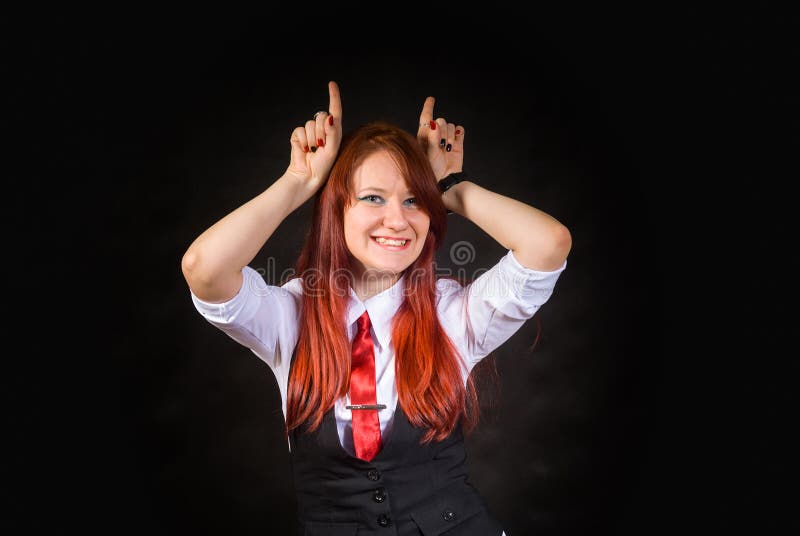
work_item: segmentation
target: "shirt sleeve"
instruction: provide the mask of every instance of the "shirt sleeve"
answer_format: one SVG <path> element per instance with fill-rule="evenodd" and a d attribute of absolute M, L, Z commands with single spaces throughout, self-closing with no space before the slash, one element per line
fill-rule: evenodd
<path fill-rule="evenodd" d="M 464 287 L 452 280 L 439 280 L 441 295 L 438 305 L 439 317 L 446 331 L 466 361 L 467 373 L 483 358 L 507 340 L 550 298 L 560 274 L 566 267 L 566 260 L 560 268 L 554 271 L 540 271 L 527 268 L 521 265 L 510 250 L 497 264 Z"/>
<path fill-rule="evenodd" d="M 191 297 L 196 309 L 207 321 L 224 332 L 233 339 L 252 350 L 257 356 L 269 365 L 280 379 L 288 374 L 289 362 L 292 350 L 296 344 L 302 291 L 299 279 L 293 279 L 281 287 L 268 285 L 257 271 L 249 267 L 244 267 L 242 286 L 236 296 L 224 303 L 211 303 L 203 301 L 192 293 Z"/>

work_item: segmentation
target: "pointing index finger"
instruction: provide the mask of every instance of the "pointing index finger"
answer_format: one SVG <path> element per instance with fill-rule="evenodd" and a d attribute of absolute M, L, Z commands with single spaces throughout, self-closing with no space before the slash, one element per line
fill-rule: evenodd
<path fill-rule="evenodd" d="M 329 100 L 329 113 L 336 118 L 339 119 L 342 117 L 342 108 L 339 88 L 337 83 L 334 81 L 330 81 L 328 85 L 330 102 Z"/>
<path fill-rule="evenodd" d="M 420 117 L 420 124 L 425 124 L 430 122 L 433 118 L 433 112 L 434 108 L 435 98 L 431 96 L 426 98 L 424 103 Z"/>

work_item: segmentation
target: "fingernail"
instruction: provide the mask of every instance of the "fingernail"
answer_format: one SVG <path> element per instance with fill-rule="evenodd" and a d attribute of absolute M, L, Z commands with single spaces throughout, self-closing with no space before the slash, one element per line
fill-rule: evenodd
<path fill-rule="evenodd" d="M 457 135 L 461 134 L 461 130 L 460 129 L 456 129 L 455 134 Z"/>
<path fill-rule="evenodd" d="M 317 138 L 318 147 L 324 147 L 325 144 L 323 139 L 319 138 L 318 140 Z"/>
<path fill-rule="evenodd" d="M 446 139 L 442 138 L 441 140 L 440 138 L 440 146 L 443 147 L 446 145 Z"/>
<path fill-rule="evenodd" d="M 309 152 L 309 148 L 308 146 L 304 146 L 304 148 L 303 148 L 305 153 Z"/>
<path fill-rule="evenodd" d="M 317 148 L 318 147 L 312 146 L 310 148 L 311 152 L 316 152 Z"/>
<path fill-rule="evenodd" d="M 448 143 L 446 146 L 446 151 L 449 152 L 452 150 L 452 145 Z"/>
<path fill-rule="evenodd" d="M 328 121 L 330 126 L 333 126 L 334 122 L 334 119 L 332 115 L 330 115 Z"/>
<path fill-rule="evenodd" d="M 432 120 L 429 122 L 431 130 L 436 130 L 437 126 L 437 123 L 433 120 Z"/>

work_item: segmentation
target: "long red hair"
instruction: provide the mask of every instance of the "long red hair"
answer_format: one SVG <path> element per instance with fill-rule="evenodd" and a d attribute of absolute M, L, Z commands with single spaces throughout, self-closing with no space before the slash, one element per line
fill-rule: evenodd
<path fill-rule="evenodd" d="M 447 214 L 431 167 L 419 142 L 404 130 L 385 122 L 374 122 L 361 127 L 346 136 L 327 181 L 316 195 L 311 227 L 297 263 L 296 272 L 302 279 L 303 292 L 299 336 L 289 378 L 287 402 L 287 432 L 308 422 L 308 431 L 316 430 L 327 412 L 339 398 L 348 393 L 351 355 L 345 322 L 349 297 L 348 291 L 356 261 L 350 254 L 345 243 L 343 222 L 344 210 L 352 200 L 352 174 L 367 156 L 381 150 L 387 151 L 395 160 L 418 204 L 430 218 L 429 231 L 420 255 L 405 271 L 403 300 L 393 320 L 392 341 L 395 351 L 395 373 L 399 404 L 413 425 L 426 430 L 422 441 L 443 440 L 449 435 L 461 418 L 468 432 L 478 423 L 477 395 L 470 376 L 465 387 L 461 372 L 461 358 L 440 324 L 436 311 L 436 278 L 433 255 L 444 239 Z"/>

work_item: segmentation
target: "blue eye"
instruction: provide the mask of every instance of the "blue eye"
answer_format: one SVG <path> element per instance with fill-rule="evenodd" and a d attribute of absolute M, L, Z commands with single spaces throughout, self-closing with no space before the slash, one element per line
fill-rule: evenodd
<path fill-rule="evenodd" d="M 364 201 L 370 203 L 370 204 L 381 205 L 385 204 L 385 200 L 381 196 L 374 194 L 369 194 L 359 197 L 355 198 L 359 201 Z M 413 207 L 415 208 L 419 206 L 417 202 L 416 198 L 409 198 L 403 201 L 403 205 L 407 207 Z"/>
<path fill-rule="evenodd" d="M 367 195 L 362 197 L 358 197 L 357 200 L 361 201 L 365 201 L 378 204 L 382 202 L 383 200 L 380 196 L 376 195 L 372 194 L 374 195 Z"/>

